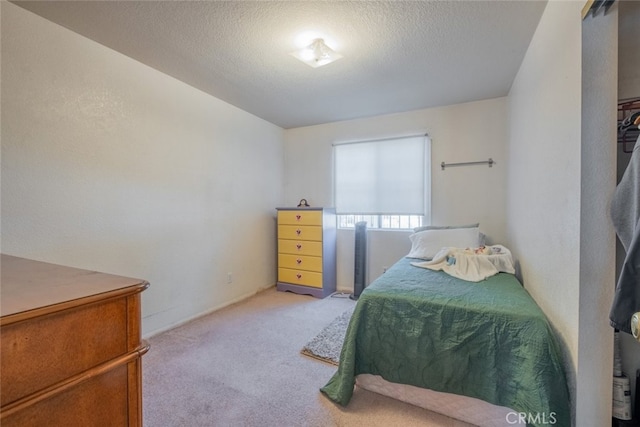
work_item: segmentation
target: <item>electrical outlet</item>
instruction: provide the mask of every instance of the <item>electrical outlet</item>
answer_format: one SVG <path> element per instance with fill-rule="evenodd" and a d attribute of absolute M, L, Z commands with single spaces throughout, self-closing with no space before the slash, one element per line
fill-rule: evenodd
<path fill-rule="evenodd" d="M 231 284 L 233 281 L 233 277 L 231 272 L 228 272 L 227 275 L 227 284 Z"/>

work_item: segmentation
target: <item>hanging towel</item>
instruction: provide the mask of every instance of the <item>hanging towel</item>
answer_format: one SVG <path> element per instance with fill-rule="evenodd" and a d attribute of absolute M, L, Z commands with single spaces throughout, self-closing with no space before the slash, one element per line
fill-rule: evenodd
<path fill-rule="evenodd" d="M 640 138 L 638 138 L 628 166 L 614 194 L 611 207 L 611 216 L 615 230 L 626 252 L 624 263 L 620 273 L 610 313 L 610 322 L 613 327 L 625 332 L 631 333 L 630 323 L 632 315 L 640 310 L 640 170 Z"/>

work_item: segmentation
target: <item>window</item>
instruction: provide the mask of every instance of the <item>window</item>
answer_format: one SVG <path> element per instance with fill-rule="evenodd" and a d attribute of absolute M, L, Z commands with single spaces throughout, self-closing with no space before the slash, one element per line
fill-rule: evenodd
<path fill-rule="evenodd" d="M 359 221 L 367 221 L 369 228 L 392 229 L 408 229 L 420 226 L 428 220 L 430 212 L 430 141 L 427 135 L 392 138 L 378 140 L 338 144 L 334 144 L 334 195 L 339 227 L 349 228 Z"/>
<path fill-rule="evenodd" d="M 421 227 L 424 223 L 424 216 L 420 215 L 344 215 L 338 214 L 338 228 L 355 228 L 355 223 L 366 220 L 368 228 L 389 229 L 412 229 L 417 227 Z"/>

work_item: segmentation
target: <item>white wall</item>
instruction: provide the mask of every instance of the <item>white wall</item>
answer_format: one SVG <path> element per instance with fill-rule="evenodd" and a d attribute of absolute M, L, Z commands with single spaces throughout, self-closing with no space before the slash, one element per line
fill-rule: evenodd
<path fill-rule="evenodd" d="M 302 198 L 306 198 L 312 206 L 332 206 L 332 146 L 334 142 L 365 140 L 395 136 L 428 133 L 432 140 L 432 224 L 462 224 L 479 221 L 482 231 L 488 235 L 493 243 L 502 243 L 506 240 L 505 219 L 505 199 L 507 160 L 505 155 L 507 122 L 506 97 L 488 100 L 363 119 L 285 130 L 285 203 L 292 207 Z M 369 233 L 369 281 L 374 279 L 387 267 L 409 252 L 410 245 L 407 232 L 373 231 Z M 353 232 L 340 230 L 338 234 L 338 288 L 349 292 L 353 285 Z M 443 160 L 447 163 L 486 160 L 491 157 L 497 162 L 491 169 L 486 165 L 448 168 L 443 172 L 439 165 Z"/>
<path fill-rule="evenodd" d="M 578 371 L 576 390 L 577 423 L 596 422 L 603 424 L 611 418 L 611 397 L 613 369 L 613 329 L 609 324 L 609 314 L 615 286 L 615 235 L 610 217 L 610 205 L 616 182 L 617 77 L 618 7 L 617 3 L 605 14 L 587 17 L 582 26 L 582 84 L 581 199 L 580 296 L 579 300 L 580 316 Z"/>
<path fill-rule="evenodd" d="M 148 335 L 244 297 L 275 283 L 275 207 L 282 204 L 283 130 L 129 58 L 41 18 L 10 3 L 2 1 L 2 251 L 8 254 L 150 280 L 151 286 L 143 295 L 143 334 Z M 227 285 L 227 272 L 233 273 L 233 283 Z"/>
<path fill-rule="evenodd" d="M 549 1 L 509 95 L 509 126 L 507 207 L 508 231 L 513 252 L 520 261 L 520 268 L 525 286 L 547 315 L 558 332 L 567 353 L 568 372 L 575 413 L 574 425 L 609 425 L 611 413 L 612 330 L 608 325 L 608 311 L 612 298 L 613 250 L 613 237 L 607 209 L 612 189 L 610 184 L 615 174 L 612 143 L 606 144 L 612 137 L 596 139 L 591 133 L 585 140 L 582 133 L 585 123 L 582 115 L 583 103 L 582 21 L 580 15 L 583 2 Z M 599 58 L 600 70 L 616 69 L 610 56 Z M 615 100 L 606 114 L 614 113 L 614 121 L 604 126 L 615 126 Z M 590 91 L 591 99 L 597 98 L 595 88 L 587 84 L 585 91 Z M 600 83 L 607 84 L 607 73 L 602 73 Z"/>
<path fill-rule="evenodd" d="M 580 97 L 581 51 L 579 14 L 581 7 L 577 2 L 552 2 L 548 3 L 533 39 L 509 94 L 509 124 L 507 206 L 507 224 L 512 251 L 520 263 L 520 268 L 526 287 L 558 329 L 569 347 L 573 363 L 577 362 L 578 302 L 579 289 L 580 177 Z"/>

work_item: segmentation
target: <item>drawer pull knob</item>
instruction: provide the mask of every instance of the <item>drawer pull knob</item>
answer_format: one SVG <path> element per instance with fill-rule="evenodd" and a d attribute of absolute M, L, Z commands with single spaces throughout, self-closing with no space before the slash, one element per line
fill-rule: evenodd
<path fill-rule="evenodd" d="M 299 252 L 302 248 L 302 245 L 300 244 L 296 244 L 296 247 Z"/>
<path fill-rule="evenodd" d="M 296 215 L 296 220 L 299 221 L 301 220 L 302 216 L 299 214 Z"/>
<path fill-rule="evenodd" d="M 297 229 L 296 232 L 297 235 L 301 235 L 302 231 L 301 229 Z"/>
<path fill-rule="evenodd" d="M 302 259 L 298 258 L 297 260 L 296 258 L 296 262 L 299 266 L 302 262 Z"/>
<path fill-rule="evenodd" d="M 296 276 L 299 281 L 302 277 L 302 274 L 298 273 L 297 272 Z"/>

